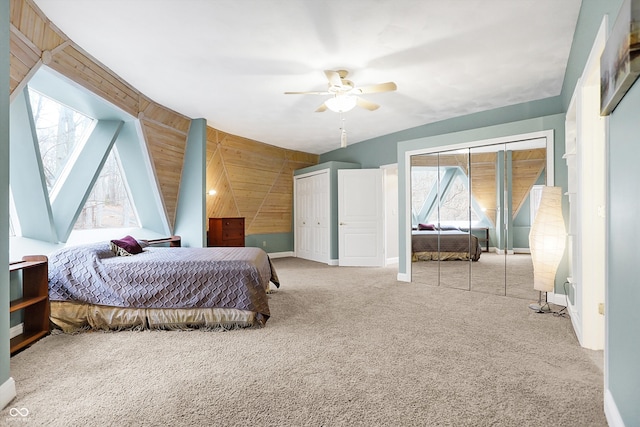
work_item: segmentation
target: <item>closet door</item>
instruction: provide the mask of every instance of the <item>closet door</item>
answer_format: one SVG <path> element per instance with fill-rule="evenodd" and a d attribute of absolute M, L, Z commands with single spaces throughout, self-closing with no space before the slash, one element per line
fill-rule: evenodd
<path fill-rule="evenodd" d="M 532 189 L 537 185 L 544 185 L 546 181 L 546 147 L 534 148 L 522 148 L 516 142 L 506 145 L 506 155 L 507 185 L 509 198 L 506 202 L 509 213 L 508 231 L 509 235 L 506 260 L 505 289 L 505 295 L 535 301 L 538 296 L 532 285 L 533 281 L 533 265 L 529 245 L 529 235 L 536 210 L 536 203 L 535 190 L 532 194 Z"/>
<path fill-rule="evenodd" d="M 295 221 L 294 227 L 295 239 L 295 251 L 297 257 L 325 263 L 329 263 L 329 219 L 330 215 L 329 192 L 329 174 L 327 170 L 316 173 L 295 177 L 294 183 Z"/>
<path fill-rule="evenodd" d="M 412 281 L 436 286 L 439 285 L 440 269 L 438 251 L 438 231 L 434 228 L 438 221 L 438 212 L 439 204 L 438 200 L 440 175 L 438 165 L 439 157 L 438 153 L 411 156 L 411 225 L 412 229 L 411 233 Z"/>
<path fill-rule="evenodd" d="M 469 154 L 468 149 L 439 153 L 438 169 L 439 175 L 437 221 L 439 248 L 440 253 L 438 258 L 440 275 L 439 280 L 441 286 L 465 290 L 470 290 L 470 273 L 471 263 L 470 240 L 470 184 L 468 175 L 469 171 Z"/>
<path fill-rule="evenodd" d="M 482 249 L 479 260 L 471 265 L 471 290 L 496 295 L 505 295 L 505 259 L 504 244 L 506 232 L 504 225 L 504 199 L 505 195 L 504 180 L 504 144 L 480 147 L 474 147 L 470 149 L 470 174 L 473 209 L 472 233 L 478 239 Z"/>

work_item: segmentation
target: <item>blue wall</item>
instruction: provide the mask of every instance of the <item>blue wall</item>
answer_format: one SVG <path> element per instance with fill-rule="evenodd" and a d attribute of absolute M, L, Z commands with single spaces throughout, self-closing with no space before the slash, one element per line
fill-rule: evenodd
<path fill-rule="evenodd" d="M 636 82 L 611 115 L 609 123 L 609 149 L 608 222 L 608 250 L 607 305 L 606 309 L 607 319 L 606 333 L 609 347 L 607 364 L 609 373 L 609 385 L 610 391 L 627 426 L 640 426 L 640 265 L 638 259 L 639 251 L 637 243 L 640 238 L 640 225 L 637 217 L 640 210 L 640 191 L 638 187 L 640 180 L 640 83 Z"/>

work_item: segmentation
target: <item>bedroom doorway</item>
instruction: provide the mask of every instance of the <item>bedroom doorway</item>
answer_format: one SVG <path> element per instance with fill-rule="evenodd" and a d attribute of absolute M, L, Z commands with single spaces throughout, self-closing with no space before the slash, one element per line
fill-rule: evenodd
<path fill-rule="evenodd" d="M 434 285 L 534 300 L 537 294 L 533 289 L 533 270 L 529 248 L 528 235 L 532 221 L 531 210 L 531 189 L 537 185 L 552 184 L 552 178 L 547 178 L 547 170 L 553 170 L 552 161 L 547 154 L 552 136 L 534 134 L 498 142 L 470 143 L 451 150 L 429 151 L 412 155 L 410 172 L 411 219 L 410 241 L 411 253 L 409 257 L 412 281 Z"/>

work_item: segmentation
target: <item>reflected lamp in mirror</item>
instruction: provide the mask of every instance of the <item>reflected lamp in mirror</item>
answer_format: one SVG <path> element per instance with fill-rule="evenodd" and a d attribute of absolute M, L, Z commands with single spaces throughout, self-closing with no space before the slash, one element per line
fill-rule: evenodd
<path fill-rule="evenodd" d="M 564 254 L 566 243 L 566 230 L 562 210 L 562 191 L 560 187 L 545 186 L 542 190 L 540 204 L 529 235 L 529 241 L 534 272 L 534 289 L 539 291 L 539 298 L 538 305 L 531 303 L 530 308 L 540 311 L 549 311 L 548 304 L 544 304 L 548 309 L 543 310 L 541 292 L 550 292 L 554 291 L 556 273 L 560 262 Z"/>

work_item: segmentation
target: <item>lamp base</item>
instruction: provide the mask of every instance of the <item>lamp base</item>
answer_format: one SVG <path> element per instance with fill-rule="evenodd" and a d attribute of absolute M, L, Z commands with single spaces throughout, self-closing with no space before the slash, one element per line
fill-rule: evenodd
<path fill-rule="evenodd" d="M 528 307 L 538 313 L 550 313 L 551 309 L 548 303 L 546 303 L 542 305 L 535 303 L 531 303 Z"/>
<path fill-rule="evenodd" d="M 545 291 L 545 301 L 543 305 L 542 298 L 542 291 L 539 291 L 539 295 L 538 302 L 536 303 L 529 304 L 529 308 L 539 313 L 550 313 L 551 309 L 548 302 L 546 301 L 547 299 L 547 294 Z"/>

